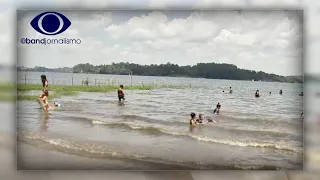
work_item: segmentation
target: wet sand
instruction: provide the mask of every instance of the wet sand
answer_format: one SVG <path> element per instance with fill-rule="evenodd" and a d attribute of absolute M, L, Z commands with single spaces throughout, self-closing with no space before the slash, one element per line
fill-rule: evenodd
<path fill-rule="evenodd" d="M 139 171 L 135 172 L 121 171 L 16 171 L 16 164 L 15 139 L 2 133 L 0 140 L 0 162 L 1 166 L 0 173 L 0 179 L 17 180 L 44 180 L 42 179 L 51 180 L 65 179 L 72 180 L 87 180 L 91 179 L 100 180 L 128 180 L 126 179 L 135 180 L 158 180 L 162 179 L 175 180 L 232 180 L 268 180 L 272 179 L 277 180 L 299 180 L 303 179 L 313 180 L 317 180 L 320 174 L 316 172 L 320 169 L 320 159 L 315 158 L 312 162 L 313 171 L 309 172 L 295 171 L 291 171 L 287 172 L 283 171 L 174 171 L 170 172 L 166 171 Z M 93 166 L 100 167 L 108 164 L 108 162 L 89 158 L 79 157 L 62 153 L 34 147 L 23 143 L 19 143 L 19 147 L 25 151 L 24 158 L 25 159 L 24 163 L 48 165 L 63 166 L 73 165 L 78 163 L 80 169 L 83 162 Z M 320 152 L 315 150 L 313 154 L 308 153 L 311 157 L 319 156 Z"/>

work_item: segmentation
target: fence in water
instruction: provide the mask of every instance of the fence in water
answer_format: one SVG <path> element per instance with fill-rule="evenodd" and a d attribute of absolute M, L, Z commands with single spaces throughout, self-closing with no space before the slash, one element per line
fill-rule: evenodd
<path fill-rule="evenodd" d="M 122 85 L 127 86 L 142 86 L 163 87 L 190 87 L 195 87 L 190 84 L 186 85 L 177 85 L 172 83 L 158 82 L 160 81 L 144 82 L 143 81 L 137 82 L 138 81 L 133 82 L 133 76 L 128 76 L 130 77 L 126 80 L 110 79 L 103 79 L 86 77 L 84 78 L 69 77 L 59 78 L 51 77 L 46 80 L 48 80 L 50 85 L 61 85 L 80 86 L 78 85 L 87 86 L 118 86 Z M 27 74 L 23 75 L 25 76 L 19 78 L 18 80 L 18 84 L 41 84 L 41 82 L 40 78 L 31 78 L 27 76 Z"/>

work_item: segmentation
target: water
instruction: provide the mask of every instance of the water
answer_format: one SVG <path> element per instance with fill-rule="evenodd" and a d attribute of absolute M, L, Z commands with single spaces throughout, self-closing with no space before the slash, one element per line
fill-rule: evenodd
<path fill-rule="evenodd" d="M 298 84 L 204 79 L 163 77 L 133 76 L 133 83 L 137 84 L 157 81 L 158 82 L 186 85 L 190 84 L 200 86 L 199 88 L 176 89 L 158 89 L 142 91 L 125 91 L 126 99 L 124 104 L 118 104 L 116 93 L 80 93 L 76 96 L 62 97 L 55 99 L 64 106 L 47 115 L 42 112 L 36 101 L 19 101 L 17 107 L 19 140 L 37 147 L 45 148 L 70 154 L 98 159 L 104 159 L 121 160 L 122 165 L 117 164 L 117 169 L 139 169 L 139 167 L 153 169 L 302 169 L 303 155 L 303 123 L 300 115 L 303 109 L 303 98 L 297 95 L 302 91 L 302 85 Z M 73 77 L 75 82 L 81 82 L 81 78 L 98 79 L 115 79 L 123 84 L 131 83 L 130 76 L 46 73 L 50 85 L 50 79 L 54 77 L 56 83 L 65 84 Z M 218 123 L 208 123 L 199 125 L 193 129 L 188 126 L 189 112 L 204 113 L 205 117 L 218 121 Z M 222 106 L 220 115 L 213 115 L 213 110 L 218 101 Z M 38 79 L 42 73 L 27 73 L 28 79 Z M 255 98 L 254 93 L 258 88 L 261 94 L 261 98 Z M 223 93 L 222 90 L 228 91 L 231 85 L 234 94 Z M 21 73 L 18 76 L 23 83 L 25 73 Z M 140 164 L 136 168 L 128 165 L 133 163 Z M 277 93 L 281 88 L 284 92 L 282 96 Z M 110 164 L 104 169 L 115 169 Z"/>

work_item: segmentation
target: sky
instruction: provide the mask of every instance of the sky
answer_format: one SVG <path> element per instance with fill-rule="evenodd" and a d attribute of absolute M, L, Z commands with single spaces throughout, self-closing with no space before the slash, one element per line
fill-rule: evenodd
<path fill-rule="evenodd" d="M 96 65 L 123 62 L 135 63 L 144 65 L 170 63 L 181 65 L 194 65 L 198 63 L 207 63 L 211 62 L 235 64 L 240 68 L 267 72 L 284 75 L 295 75 L 301 73 L 302 49 L 302 28 L 301 13 L 285 11 L 137 11 L 128 10 L 124 11 L 59 11 L 71 20 L 72 25 L 63 33 L 51 38 L 78 38 L 83 42 L 79 45 L 25 45 L 19 44 L 19 65 L 30 67 L 43 66 L 52 68 L 66 66 L 71 67 L 80 63 L 90 63 Z M 35 38 L 40 39 L 48 36 L 40 34 L 30 26 L 30 21 L 42 11 L 23 11 L 18 17 L 19 38 Z"/>
<path fill-rule="evenodd" d="M 67 66 L 71 67 L 79 63 L 90 63 L 96 65 L 122 61 L 143 64 L 157 64 L 170 62 L 181 65 L 191 65 L 201 62 L 229 63 L 237 65 L 239 68 L 250 69 L 283 75 L 299 75 L 301 71 L 301 22 L 297 14 L 290 12 L 242 12 L 241 14 L 233 12 L 193 12 L 189 11 L 183 12 L 153 11 L 135 12 L 131 11 L 121 12 L 102 12 L 89 11 L 85 12 L 63 12 L 72 22 L 72 26 L 58 37 L 79 38 L 83 41 L 81 45 L 23 46 L 19 45 L 19 58 L 23 57 L 23 61 L 19 61 L 19 65 L 56 67 Z M 318 20 L 320 16 L 319 10 L 320 2 L 313 0 L 290 0 L 278 1 L 272 0 L 268 1 L 250 0 L 185 0 L 167 0 L 157 1 L 153 0 L 115 1 L 80 0 L 76 1 L 48 0 L 46 4 L 41 6 L 37 0 L 27 1 L 15 1 L 12 6 L 9 0 L 0 0 L 0 23 L 8 25 L 0 27 L 0 63 L 12 65 L 15 51 L 11 37 L 14 36 L 12 21 L 14 21 L 14 7 L 23 8 L 38 7 L 79 7 L 96 8 L 121 7 L 126 8 L 130 7 L 143 8 L 201 8 L 213 6 L 226 8 L 261 7 L 297 7 L 301 5 L 307 9 L 304 13 L 305 19 L 306 51 L 305 72 L 312 73 L 319 72 L 320 63 L 317 59 L 320 46 L 320 30 Z M 33 30 L 29 23 L 37 13 L 31 12 L 19 20 L 20 36 L 41 38 L 46 37 Z"/>

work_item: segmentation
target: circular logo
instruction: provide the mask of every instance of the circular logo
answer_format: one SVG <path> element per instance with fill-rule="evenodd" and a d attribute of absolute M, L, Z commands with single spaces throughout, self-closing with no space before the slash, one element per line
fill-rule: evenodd
<path fill-rule="evenodd" d="M 68 29 L 71 24 L 70 20 L 63 15 L 59 13 L 55 12 L 45 12 L 38 15 L 31 21 L 31 25 L 36 31 L 45 35 L 55 35 L 60 34 L 66 30 L 67 29 Z"/>

